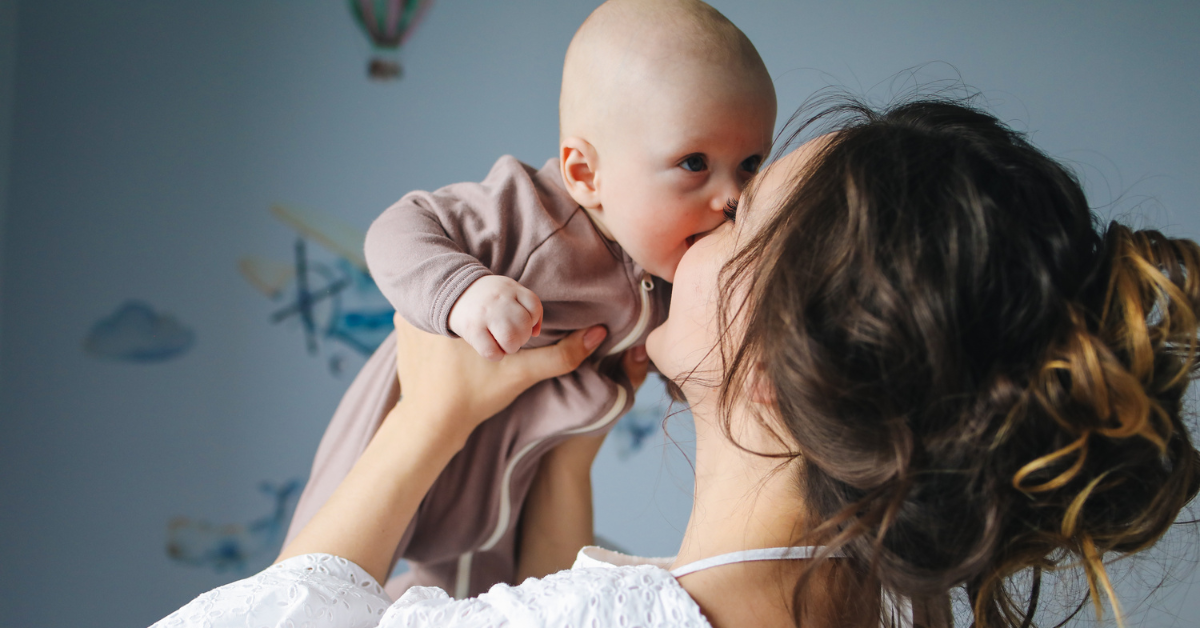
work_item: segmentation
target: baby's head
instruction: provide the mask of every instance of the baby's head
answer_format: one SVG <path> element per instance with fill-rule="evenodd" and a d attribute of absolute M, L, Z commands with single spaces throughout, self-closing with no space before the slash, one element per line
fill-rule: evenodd
<path fill-rule="evenodd" d="M 560 159 L 563 178 L 571 195 L 589 214 L 603 233 L 620 244 L 638 264 L 651 273 L 671 281 L 680 258 L 696 238 L 722 224 L 728 206 L 735 207 L 742 188 L 768 154 L 776 115 L 775 91 L 766 67 L 747 37 L 715 9 L 697 0 L 609 0 L 593 12 L 575 35 L 566 55 L 560 104 Z"/>

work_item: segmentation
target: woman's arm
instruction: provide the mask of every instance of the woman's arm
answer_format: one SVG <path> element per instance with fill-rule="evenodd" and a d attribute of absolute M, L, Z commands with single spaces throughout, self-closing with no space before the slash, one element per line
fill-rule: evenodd
<path fill-rule="evenodd" d="M 592 488 L 590 474 L 593 461 L 604 440 L 604 435 L 574 437 L 557 446 L 542 458 L 522 511 L 516 581 L 520 583 L 529 577 L 542 577 L 571 567 L 579 550 L 584 546 L 594 544 Z M 625 373 L 636 391 L 646 379 L 649 363 L 643 345 L 627 350 L 622 362 Z"/>
<path fill-rule="evenodd" d="M 577 436 L 557 446 L 543 457 L 524 504 L 520 525 L 520 542 L 516 568 L 516 582 L 519 583 L 530 577 L 540 578 L 571 566 L 579 549 L 594 542 L 592 495 L 590 476 L 591 465 L 603 441 L 605 436 Z"/>
<path fill-rule="evenodd" d="M 421 332 L 397 317 L 397 373 L 403 385 L 402 399 L 388 415 L 359 460 L 320 511 L 283 551 L 276 562 L 301 554 L 330 553 L 356 563 L 380 582 L 385 580 L 393 552 L 425 494 L 453 455 L 460 450 L 474 427 L 511 403 L 519 394 L 538 381 L 570 372 L 599 345 L 607 333 L 599 327 L 578 331 L 552 346 L 521 351 L 495 363 L 483 359 L 466 342 Z"/>

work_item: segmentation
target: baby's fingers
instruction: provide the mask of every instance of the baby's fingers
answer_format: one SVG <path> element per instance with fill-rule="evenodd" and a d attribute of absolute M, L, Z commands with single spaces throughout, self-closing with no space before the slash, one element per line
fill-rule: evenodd
<path fill-rule="evenodd" d="M 519 308 L 513 308 L 516 310 L 509 316 L 494 322 L 488 327 L 493 339 L 506 354 L 512 354 L 519 350 L 531 337 L 531 327 L 527 313 Z"/>
<path fill-rule="evenodd" d="M 487 328 L 479 328 L 481 329 L 469 331 L 463 338 L 481 356 L 493 362 L 501 360 L 507 353 L 502 346 L 497 343 Z"/>
<path fill-rule="evenodd" d="M 530 327 L 532 336 L 539 336 L 541 329 L 541 325 L 543 314 L 543 308 L 540 300 L 534 292 L 520 285 L 515 296 L 516 300 L 528 313 L 532 321 Z"/>

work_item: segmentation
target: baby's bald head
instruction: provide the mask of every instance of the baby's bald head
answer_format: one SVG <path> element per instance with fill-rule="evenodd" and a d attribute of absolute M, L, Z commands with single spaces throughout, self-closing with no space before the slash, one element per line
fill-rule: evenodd
<path fill-rule="evenodd" d="M 560 106 L 560 137 L 578 136 L 600 146 L 611 129 L 624 127 L 630 116 L 636 116 L 649 101 L 666 98 L 688 98 L 700 91 L 719 97 L 757 97 L 774 103 L 774 89 L 763 61 L 747 37 L 717 10 L 698 0 L 610 0 L 597 8 L 577 31 L 565 58 Z"/>
<path fill-rule="evenodd" d="M 768 154 L 776 115 L 775 91 L 764 64 L 746 36 L 716 10 L 699 0 L 610 0 L 594 11 L 576 33 L 566 55 L 560 104 L 559 166 L 567 192 L 587 213 L 602 236 L 617 242 L 638 266 L 671 282 L 678 264 L 693 243 L 725 222 L 742 189 Z"/>

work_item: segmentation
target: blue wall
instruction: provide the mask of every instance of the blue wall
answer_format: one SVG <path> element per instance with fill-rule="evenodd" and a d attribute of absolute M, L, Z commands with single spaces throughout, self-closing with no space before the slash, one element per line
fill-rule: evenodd
<path fill-rule="evenodd" d="M 266 322 L 277 305 L 251 289 L 235 269 L 242 255 L 290 259 L 294 236 L 266 211 L 276 202 L 322 210 L 363 231 L 376 214 L 406 191 L 481 178 L 496 157 L 507 152 L 537 165 L 555 152 L 559 68 L 567 42 L 595 2 L 441 0 L 402 53 L 407 75 L 396 84 L 374 84 L 363 76 L 368 50 L 342 2 L 18 1 L 16 75 L 7 67 L 11 0 L 0 3 L 0 156 L 12 154 L 6 205 L 0 176 L 0 515 L 0 624 L 26 627 L 147 625 L 203 590 L 238 576 L 174 563 L 165 554 L 168 520 L 177 516 L 220 522 L 249 522 L 271 508 L 255 484 L 305 476 L 323 427 L 362 358 L 331 344 L 309 358 L 298 326 Z M 1005 3 L 714 1 L 757 45 L 777 81 L 783 118 L 816 89 L 833 82 L 883 97 L 899 88 L 892 77 L 917 65 L 922 80 L 961 76 L 1047 151 L 1076 164 L 1101 215 L 1127 215 L 1193 238 L 1200 236 L 1200 126 L 1195 123 L 1200 93 L 1200 6 L 1192 2 L 1013 1 Z M 602 452 L 596 474 L 597 531 L 632 551 L 647 554 L 673 553 L 689 508 L 690 471 L 674 446 L 655 434 L 644 449 L 621 459 L 615 439 Z M 85 354 L 81 346 L 92 324 L 130 298 L 144 299 L 197 333 L 193 349 L 159 365 L 104 361 Z M 1196 576 L 1194 536 L 1182 534 L 1159 557 L 1175 558 L 1174 580 L 1155 595 L 1132 626 L 1193 626 L 1200 622 L 1200 602 L 1184 599 Z M 1141 600 L 1155 564 L 1141 562 L 1121 586 L 1128 606 Z M 4 134 L 4 89 L 15 84 L 11 141 Z M 686 419 L 670 429 L 682 449 L 688 446 Z M 331 374 L 329 358 L 345 359 L 343 375 Z"/>
<path fill-rule="evenodd" d="M 0 0 L 0 329 L 3 329 L 4 296 L 3 271 L 5 231 L 9 191 L 11 146 L 12 114 L 15 83 L 14 78 L 17 31 L 17 0 Z"/>

